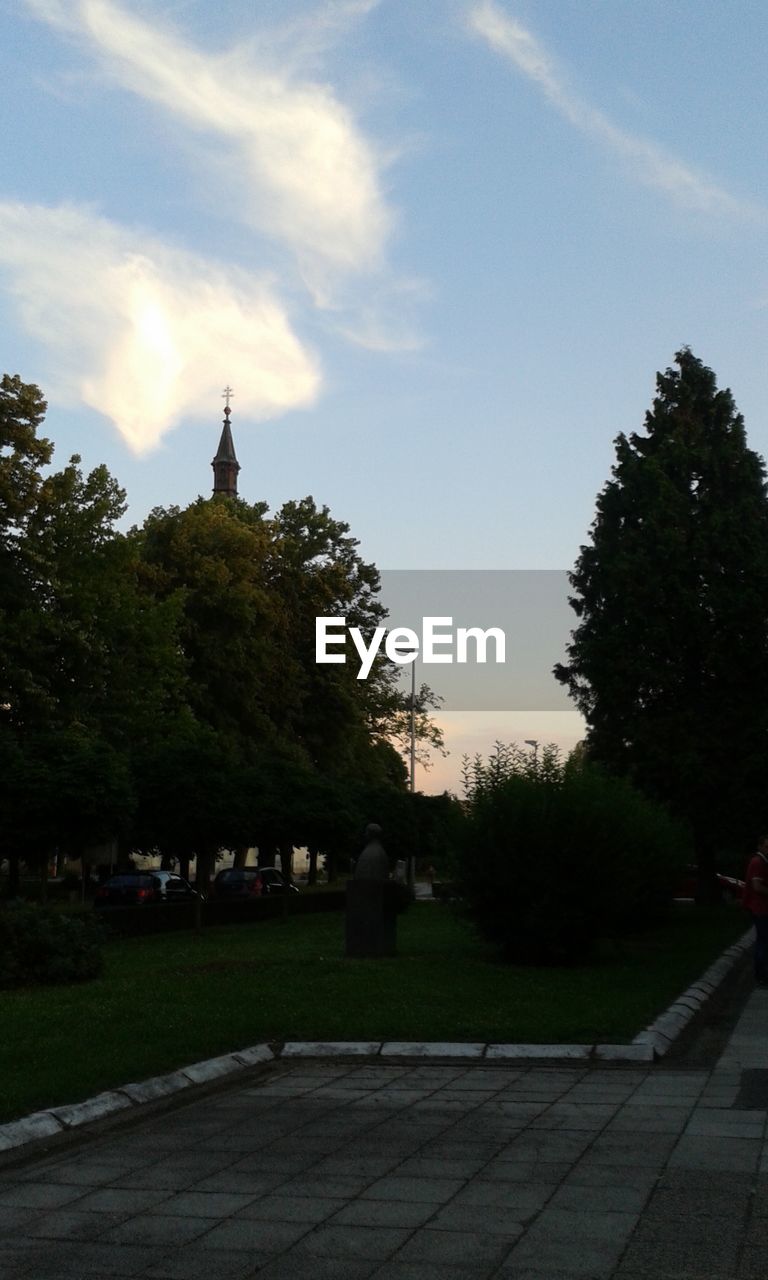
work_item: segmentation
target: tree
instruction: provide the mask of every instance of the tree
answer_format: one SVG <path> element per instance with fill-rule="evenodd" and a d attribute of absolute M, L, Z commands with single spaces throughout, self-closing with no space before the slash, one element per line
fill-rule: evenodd
<path fill-rule="evenodd" d="M 315 619 L 319 616 L 343 616 L 368 638 L 385 615 L 378 598 L 379 576 L 375 566 L 363 561 L 347 524 L 333 518 L 326 507 L 318 508 L 311 497 L 286 503 L 272 518 L 266 518 L 264 504 L 217 497 L 181 509 L 155 510 L 134 536 L 145 564 L 148 590 L 158 599 L 181 598 L 180 642 L 186 664 L 191 708 L 200 721 L 237 738 L 243 751 L 258 758 L 266 749 L 294 758 L 324 775 L 398 779 L 387 741 L 402 731 L 408 697 L 396 687 L 399 669 L 384 656 L 378 657 L 367 681 L 356 680 L 356 663 L 322 665 L 315 662 Z M 421 736 L 436 736 L 426 713 L 430 695 L 424 686 L 417 697 L 417 727 Z"/>
<path fill-rule="evenodd" d="M 166 856 L 200 854 L 203 881 L 219 846 L 281 848 L 289 875 L 292 843 L 333 844 L 354 807 L 354 790 L 361 783 L 405 789 L 403 765 L 391 741 L 405 708 L 392 662 L 379 657 L 368 682 L 357 682 L 353 668 L 319 667 L 314 660 L 315 616 L 342 613 L 368 636 L 382 617 L 376 570 L 361 559 L 348 527 L 307 497 L 266 518 L 267 505 L 220 497 L 152 513 L 142 528 L 123 536 L 115 526 L 125 511 L 125 494 L 103 465 L 84 476 L 77 455 L 59 472 L 46 472 L 53 446 L 37 434 L 47 407 L 38 388 L 7 376 L 0 381 L 0 808 L 4 815 L 0 855 L 9 858 L 13 891 L 20 857 L 46 865 L 51 844 L 76 854 L 95 839 L 127 833 L 142 847 L 160 847 Z M 432 731 L 424 713 L 429 693 L 423 689 L 418 704 L 420 730 Z M 183 814 L 170 812 L 167 796 L 184 797 Z"/>
<path fill-rule="evenodd" d="M 234 741 L 211 727 L 199 723 L 186 711 L 174 719 L 168 718 L 154 742 L 133 764 L 138 802 L 132 833 L 132 847 L 149 854 L 159 851 L 166 857 L 178 858 L 182 875 L 188 879 L 190 856 L 196 855 L 197 887 L 206 893 L 216 853 L 221 848 L 250 842 L 243 832 L 248 829 L 247 787 L 243 764 Z"/>
<path fill-rule="evenodd" d="M 764 793 L 768 754 L 768 504 L 763 460 L 747 447 L 743 421 L 728 390 L 717 390 L 715 374 L 686 348 L 675 355 L 676 366 L 657 376 L 657 394 L 645 419 L 645 434 L 618 435 L 612 477 L 599 496 L 589 545 L 583 546 L 570 580 L 575 592 L 571 602 L 579 620 L 568 649 L 569 661 L 554 668 L 557 679 L 566 684 L 587 722 L 587 757 L 626 777 L 686 821 L 694 835 L 703 882 L 710 880 L 716 856 L 744 845 L 765 822 Z"/>
<path fill-rule="evenodd" d="M 198 500 L 185 509 L 156 509 L 132 536 L 143 561 L 145 590 L 157 601 L 180 601 L 178 639 L 187 675 L 189 704 L 196 720 L 237 741 L 242 750 L 257 749 L 275 737 L 275 726 L 286 727 L 297 711 L 297 680 L 284 639 L 290 623 L 276 594 L 269 591 L 267 564 L 270 537 L 263 518 L 264 504 L 251 506 L 237 499 Z"/>
<path fill-rule="evenodd" d="M 76 857 L 96 841 L 114 837 L 125 829 L 134 804 L 132 762 L 154 738 L 168 709 L 177 708 L 183 697 L 183 673 L 175 637 L 179 601 L 156 604 L 140 585 L 141 564 L 135 548 L 114 526 L 125 510 L 125 495 L 103 465 L 84 477 L 76 455 L 62 471 L 43 473 L 53 453 L 49 442 L 36 436 L 46 407 L 38 388 L 6 376 L 0 383 L 0 671 L 0 807 L 4 815 L 0 853 L 9 860 L 11 896 L 17 890 L 19 857 L 45 868 L 54 845 Z"/>
<path fill-rule="evenodd" d="M 131 537 L 143 561 L 145 590 L 158 602 L 179 604 L 178 642 L 187 677 L 186 693 L 192 726 L 169 722 L 169 734 L 146 757 L 152 766 L 137 762 L 139 805 L 136 830 L 142 848 L 154 843 L 180 857 L 200 837 L 201 825 L 193 819 L 196 807 L 205 808 L 210 839 L 237 850 L 257 844 L 261 860 L 271 864 L 277 846 L 288 877 L 293 844 L 306 844 L 317 852 L 332 853 L 343 845 L 345 821 L 353 843 L 360 825 L 354 802 L 361 782 L 405 790 L 405 774 L 400 756 L 387 739 L 402 711 L 403 696 L 393 687 L 398 672 L 388 660 L 379 660 L 366 683 L 356 680 L 356 665 L 318 665 L 315 660 L 315 617 L 341 614 L 369 635 L 382 618 L 376 567 L 362 561 L 348 526 L 309 499 L 287 503 L 269 520 L 264 504 L 214 496 L 182 509 L 157 509 Z M 189 798 L 190 821 L 179 823 L 174 837 L 163 814 L 163 780 L 186 774 L 196 779 Z M 204 734 L 205 749 L 196 759 L 211 758 L 211 770 L 188 767 L 189 734 Z M 208 803 L 218 758 L 227 760 L 223 783 Z"/>
<path fill-rule="evenodd" d="M 366 681 L 357 680 L 357 659 L 348 641 L 346 664 L 318 664 L 315 659 L 315 619 L 322 616 L 345 617 L 347 628 L 357 627 L 368 642 L 386 619 L 386 610 L 378 598 L 381 577 L 375 565 L 362 560 L 348 524 L 332 517 L 327 507 L 318 508 L 311 497 L 285 503 L 272 520 L 271 584 L 282 600 L 291 625 L 286 639 L 300 675 L 303 693 L 300 713 L 294 727 L 298 739 L 317 768 L 338 775 L 353 773 L 374 781 L 386 776 L 398 786 L 405 779 L 386 749 L 395 743 L 402 748 L 409 738 L 411 696 L 398 687 L 401 669 L 380 652 Z M 430 719 L 427 711 L 438 703 L 429 687 L 423 684 L 416 694 L 416 740 L 441 748 L 443 735 Z"/>
<path fill-rule="evenodd" d="M 7 548 L 10 539 L 23 528 L 27 514 L 34 508 L 41 481 L 41 467 L 49 463 L 54 447 L 48 439 L 38 437 L 37 432 L 44 419 L 47 405 L 39 388 L 34 384 L 23 383 L 18 375 L 11 376 L 6 374 L 0 380 L 0 547 Z"/>
<path fill-rule="evenodd" d="M 52 444 L 37 434 L 47 407 L 38 386 L 23 383 L 19 377 L 5 374 L 0 381 L 0 723 L 6 723 L 11 710 L 12 698 L 20 686 L 28 685 L 32 677 L 17 641 L 20 618 L 29 602 L 21 557 L 19 549 L 30 513 L 35 509 L 42 480 L 41 468 L 49 462 L 52 455 Z"/>

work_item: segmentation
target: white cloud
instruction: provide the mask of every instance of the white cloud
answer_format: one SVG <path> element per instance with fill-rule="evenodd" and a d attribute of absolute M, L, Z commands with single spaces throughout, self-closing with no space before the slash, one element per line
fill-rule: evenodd
<path fill-rule="evenodd" d="M 269 282 L 183 252 L 160 241 L 120 228 L 88 211 L 70 206 L 54 208 L 8 203 L 0 205 L 0 265 L 8 269 L 10 288 L 27 331 L 43 342 L 53 356 L 52 391 L 58 398 L 82 401 L 111 419 L 131 449 L 138 454 L 151 450 L 182 417 L 209 417 L 225 381 L 235 385 L 239 413 L 262 420 L 314 402 L 321 380 L 315 357 L 302 346 Z"/>
<path fill-rule="evenodd" d="M 393 219 L 379 188 L 380 159 L 330 85 L 302 79 L 297 71 L 273 58 L 268 34 L 224 55 L 199 51 L 168 26 L 151 23 L 107 0 L 27 0 L 28 7 L 39 17 L 66 32 L 95 56 L 102 71 L 125 89 L 160 106 L 188 128 L 224 144 L 237 189 L 246 193 L 233 207 L 251 226 L 290 247 L 317 294 L 327 292 L 332 275 L 377 269 L 382 265 L 384 247 Z M 317 14 L 315 38 L 373 7 L 373 0 L 336 0 Z"/>
<path fill-rule="evenodd" d="M 536 84 L 553 107 L 576 128 L 602 143 L 625 161 L 636 179 L 646 185 L 662 190 L 682 206 L 709 214 L 764 219 L 767 212 L 761 206 L 734 196 L 704 175 L 691 168 L 656 144 L 618 127 L 600 110 L 592 106 L 569 88 L 554 62 L 534 35 L 490 0 L 484 0 L 470 11 L 468 20 L 470 29 L 481 37 L 498 53 Z"/>

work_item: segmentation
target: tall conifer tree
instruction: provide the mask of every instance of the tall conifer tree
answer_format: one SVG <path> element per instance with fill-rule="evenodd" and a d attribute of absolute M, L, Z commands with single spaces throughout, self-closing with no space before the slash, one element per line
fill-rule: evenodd
<path fill-rule="evenodd" d="M 688 821 L 695 836 L 701 871 L 707 876 L 718 857 L 744 847 L 768 818 L 768 501 L 764 461 L 746 444 L 744 424 L 729 390 L 718 390 L 714 373 L 686 348 L 675 355 L 676 366 L 657 376 L 657 395 L 645 419 L 645 433 L 618 436 L 612 477 L 599 496 L 589 544 L 582 548 L 570 580 L 575 592 L 571 602 L 579 620 L 568 649 L 568 663 L 554 668 L 588 721 L 587 747 L 590 757 L 630 779 Z"/>

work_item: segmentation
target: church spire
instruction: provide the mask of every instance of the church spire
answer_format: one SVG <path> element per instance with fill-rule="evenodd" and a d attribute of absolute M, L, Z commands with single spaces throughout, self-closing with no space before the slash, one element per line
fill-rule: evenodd
<path fill-rule="evenodd" d="M 221 494 L 228 497 L 237 497 L 237 477 L 240 467 L 236 457 L 229 420 L 231 411 L 229 400 L 233 393 L 231 388 L 227 385 L 223 393 L 226 403 L 224 414 L 224 423 L 217 452 L 211 464 L 214 472 L 214 482 L 213 495 Z"/>

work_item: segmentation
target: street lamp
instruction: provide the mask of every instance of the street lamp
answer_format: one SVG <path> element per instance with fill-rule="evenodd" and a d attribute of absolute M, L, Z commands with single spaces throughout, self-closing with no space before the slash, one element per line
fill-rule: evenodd
<path fill-rule="evenodd" d="M 539 743 L 539 740 L 524 740 L 526 745 L 530 746 L 533 750 L 534 763 L 538 762 L 537 761 L 537 755 Z"/>
<path fill-rule="evenodd" d="M 415 682 L 416 664 L 416 656 L 415 652 L 412 664 L 410 711 L 410 789 L 412 796 L 415 791 L 415 745 L 416 741 L 415 718 L 415 698 L 416 686 Z M 414 894 L 415 886 L 415 857 L 412 851 L 408 856 L 407 877 L 408 889 Z"/>
<path fill-rule="evenodd" d="M 415 744 L 416 740 L 415 727 L 415 687 L 416 657 L 414 653 L 412 665 L 411 694 L 410 705 L 410 790 L 413 794 L 415 790 Z"/>

